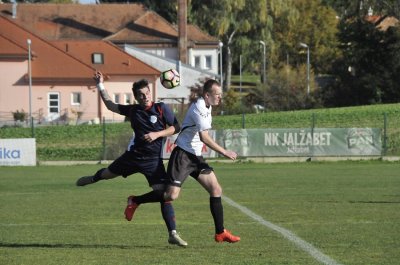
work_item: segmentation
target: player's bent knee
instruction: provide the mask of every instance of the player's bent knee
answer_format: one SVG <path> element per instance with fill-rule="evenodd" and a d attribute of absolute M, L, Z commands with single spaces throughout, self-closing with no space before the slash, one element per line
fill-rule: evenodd
<path fill-rule="evenodd" d="M 164 200 L 167 201 L 172 201 L 176 200 L 179 196 L 179 193 L 180 189 L 171 189 L 167 191 L 164 196 Z"/>
<path fill-rule="evenodd" d="M 222 196 L 222 187 L 219 185 L 213 185 L 210 190 L 210 195 L 213 197 L 218 197 Z"/>
<path fill-rule="evenodd" d="M 220 187 L 219 189 L 215 189 L 213 190 L 211 195 L 214 197 L 218 197 L 222 196 L 222 190 Z"/>
<path fill-rule="evenodd" d="M 167 201 L 171 202 L 172 201 L 176 200 L 179 196 L 179 194 L 165 194 L 164 200 Z"/>

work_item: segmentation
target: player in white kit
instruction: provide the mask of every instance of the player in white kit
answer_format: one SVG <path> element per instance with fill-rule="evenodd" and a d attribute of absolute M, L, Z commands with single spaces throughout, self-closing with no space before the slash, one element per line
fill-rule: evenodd
<path fill-rule="evenodd" d="M 220 104 L 222 95 L 222 89 L 220 85 L 216 80 L 210 79 L 204 83 L 202 96 L 194 103 L 189 108 L 183 121 L 181 131 L 176 141 L 176 146 L 172 152 L 169 162 L 167 171 L 167 175 L 170 181 L 165 192 L 163 193 L 153 191 L 140 196 L 129 196 L 128 203 L 124 213 L 132 216 L 139 205 L 143 203 L 169 201 L 177 199 L 179 195 L 182 185 L 189 175 L 195 179 L 206 189 L 210 196 L 210 210 L 214 220 L 215 228 L 215 241 L 234 243 L 240 241 L 240 237 L 232 235 L 229 231 L 224 228 L 223 208 L 221 199 L 222 193 L 222 189 L 219 183 L 212 167 L 207 164 L 201 153 L 204 144 L 215 151 L 230 159 L 235 160 L 237 155 L 234 151 L 226 150 L 214 141 L 207 131 L 211 129 L 212 117 L 212 106 Z"/>

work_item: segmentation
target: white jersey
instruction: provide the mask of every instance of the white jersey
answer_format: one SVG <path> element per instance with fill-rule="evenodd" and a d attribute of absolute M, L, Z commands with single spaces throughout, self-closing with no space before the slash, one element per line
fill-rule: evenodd
<path fill-rule="evenodd" d="M 200 139 L 199 132 L 211 129 L 212 118 L 211 114 L 212 108 L 211 106 L 207 107 L 203 98 L 199 98 L 195 103 L 191 104 L 187 112 L 183 122 L 181 131 L 176 141 L 177 146 L 181 148 L 186 151 L 196 155 L 197 156 L 201 156 L 202 153 L 203 143 Z"/>

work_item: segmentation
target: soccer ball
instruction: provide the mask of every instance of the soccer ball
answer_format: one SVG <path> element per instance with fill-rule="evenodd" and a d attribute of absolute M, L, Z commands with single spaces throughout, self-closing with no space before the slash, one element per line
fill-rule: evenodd
<path fill-rule="evenodd" d="M 180 74 L 174 69 L 168 69 L 170 70 L 163 71 L 160 76 L 160 81 L 163 86 L 168 89 L 172 89 L 180 85 Z"/>

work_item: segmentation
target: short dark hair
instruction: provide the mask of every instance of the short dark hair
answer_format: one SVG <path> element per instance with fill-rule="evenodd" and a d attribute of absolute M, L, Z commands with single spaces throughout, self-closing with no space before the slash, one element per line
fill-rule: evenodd
<path fill-rule="evenodd" d="M 134 95 L 136 96 L 137 91 L 143 88 L 148 86 L 149 84 L 148 80 L 144 79 L 142 79 L 138 81 L 133 83 L 132 90 Z"/>
<path fill-rule="evenodd" d="M 208 92 L 209 93 L 210 93 L 213 86 L 213 85 L 217 85 L 220 86 L 219 82 L 217 80 L 213 79 L 210 79 L 206 81 L 203 86 L 203 95 Z"/>

